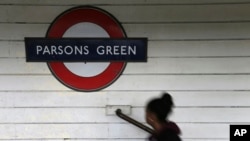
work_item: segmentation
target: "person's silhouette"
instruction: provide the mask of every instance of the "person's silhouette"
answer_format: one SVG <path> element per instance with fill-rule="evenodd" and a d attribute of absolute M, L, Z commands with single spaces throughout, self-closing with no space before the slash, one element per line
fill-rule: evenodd
<path fill-rule="evenodd" d="M 155 131 L 155 132 L 150 138 L 149 136 L 149 141 L 181 141 L 181 139 L 179 136 L 181 132 L 179 127 L 178 127 L 176 123 L 173 122 L 168 120 L 168 116 L 171 112 L 174 105 L 171 95 L 167 93 L 163 93 L 162 97 L 160 98 L 153 99 L 150 101 L 149 102 L 146 107 L 146 119 L 147 123 L 153 127 Z"/>

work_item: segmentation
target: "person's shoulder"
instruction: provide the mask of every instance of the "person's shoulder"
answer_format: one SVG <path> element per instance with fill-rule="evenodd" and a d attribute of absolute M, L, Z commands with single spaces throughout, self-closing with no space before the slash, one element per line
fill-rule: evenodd
<path fill-rule="evenodd" d="M 181 131 L 179 127 L 175 122 L 169 121 L 165 123 L 163 131 L 164 130 L 165 130 L 169 132 L 170 131 L 174 132 L 175 134 L 180 135 L 181 133 Z"/>
<path fill-rule="evenodd" d="M 176 123 L 171 121 L 168 121 L 164 126 L 164 128 L 158 137 L 159 137 L 159 141 L 181 141 L 180 134 L 181 134 L 181 130 L 180 129 Z"/>
<path fill-rule="evenodd" d="M 167 130 L 164 132 L 159 136 L 158 137 L 158 141 L 181 141 L 181 140 L 180 136 L 171 130 Z"/>

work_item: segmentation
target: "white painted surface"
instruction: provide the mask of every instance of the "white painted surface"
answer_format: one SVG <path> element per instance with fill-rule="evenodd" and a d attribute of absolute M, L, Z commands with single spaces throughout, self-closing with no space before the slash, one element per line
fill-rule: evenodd
<path fill-rule="evenodd" d="M 153 97 L 159 96 L 162 91 L 167 91 L 172 94 L 176 105 L 174 112 L 170 119 L 176 121 L 181 128 L 183 141 L 229 141 L 229 124 L 250 124 L 249 104 L 250 94 L 250 23 L 250 0 L 180 0 L 176 1 L 170 0 L 131 0 L 123 1 L 111 0 L 107 1 L 91 0 L 84 1 L 80 0 L 45 0 L 41 1 L 27 0 L 0 0 L 0 7 L 0 85 L 0 140 L 45 141 L 61 141 L 65 140 L 76 141 L 144 141 L 148 134 L 115 116 L 106 116 L 106 105 L 131 105 L 131 117 L 145 124 L 144 113 L 146 103 Z M 122 76 L 112 85 L 101 91 L 89 93 L 76 92 L 69 89 L 56 80 L 51 74 L 46 63 L 26 63 L 25 58 L 25 50 L 23 41 L 25 37 L 44 37 L 50 24 L 56 17 L 67 9 L 85 4 L 99 7 L 111 13 L 120 21 L 129 37 L 148 37 L 148 63 L 128 63 Z"/>
<path fill-rule="evenodd" d="M 64 34 L 63 37 L 84 37 L 88 38 L 93 37 L 103 37 L 108 38 L 109 36 L 107 32 L 101 27 L 100 26 L 93 23 L 86 22 L 82 22 L 74 25 L 67 29 Z M 73 62 L 75 63 L 64 62 L 64 64 L 66 67 L 68 69 L 73 73 L 76 75 L 83 77 L 93 77 L 100 74 L 104 71 L 106 70 L 110 63 L 108 62 L 99 62 L 101 63 L 95 62 Z"/>

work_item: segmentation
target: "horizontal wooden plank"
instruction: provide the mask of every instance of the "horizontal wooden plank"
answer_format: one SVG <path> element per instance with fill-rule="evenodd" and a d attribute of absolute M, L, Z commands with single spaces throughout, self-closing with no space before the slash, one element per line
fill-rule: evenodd
<path fill-rule="evenodd" d="M 146 0 L 148 1 L 142 0 L 131 0 L 123 1 L 111 0 L 107 1 L 91 0 L 84 0 L 84 2 L 80 0 L 71 0 L 71 2 L 70 2 L 66 0 L 55 1 L 45 0 L 36 2 L 32 0 L 22 0 L 24 1 L 16 0 L 11 0 L 13 1 L 5 0 L 1 0 L 0 3 L 1 4 L 13 4 L 24 5 L 28 4 L 37 5 L 71 5 L 96 4 L 101 5 L 106 4 L 110 4 L 114 5 L 119 4 L 218 4 L 223 4 L 242 3 L 246 3 L 249 1 L 245 0 L 204 0 L 203 1 L 197 0 L 188 0 L 190 1 L 182 0 L 175 1 L 169 0 Z"/>
<path fill-rule="evenodd" d="M 249 21 L 250 13 L 250 9 L 249 11 L 250 4 L 246 4 L 214 5 L 161 5 L 163 4 L 155 5 L 136 5 L 132 5 L 106 6 L 98 6 L 114 15 L 122 23 L 131 23 L 144 22 L 148 23 L 171 22 L 222 22 Z M 36 6 L 30 5 L 26 6 L 22 5 L 21 6 L 11 5 L 0 5 L 0 15 L 1 17 L 0 22 L 10 22 L 14 23 L 18 22 L 33 23 L 50 23 L 59 15 L 63 12 L 73 7 L 71 6 L 57 6 L 59 7 L 51 6 Z"/>
<path fill-rule="evenodd" d="M 250 61 L 250 56 L 249 58 L 245 58 L 239 57 L 241 58 L 148 58 L 148 62 L 138 63 L 128 62 L 123 74 L 246 74 L 250 72 L 250 66 L 248 65 Z M 22 58 L 5 58 L 0 60 L 0 64 L 2 64 L 0 70 L 0 74 L 51 74 L 51 73 L 46 63 L 32 62 L 27 62 Z"/>
<path fill-rule="evenodd" d="M 50 91 L 45 92 L 41 92 L 37 91 L 33 92 L 26 92 L 18 91 L 16 92 L 0 92 L 2 101 L 1 99 L 0 103 L 1 107 L 33 107 L 37 108 L 42 107 L 104 107 L 109 104 L 108 103 L 107 101 L 109 100 L 108 96 L 106 93 L 108 92 L 98 92 L 88 93 L 72 91 L 68 91 L 48 92 Z"/>
<path fill-rule="evenodd" d="M 169 90 L 223 90 L 249 90 L 249 86 L 248 84 L 250 80 L 250 76 L 248 75 L 127 75 L 123 75 L 113 84 L 109 87 L 105 89 L 108 90 Z"/>
<path fill-rule="evenodd" d="M 14 141 L 12 140 L 19 141 L 32 141 L 30 140 L 35 141 L 66 141 L 64 140 L 71 141 L 145 141 L 145 139 L 119 139 L 121 138 L 115 139 L 87 139 L 71 138 L 62 138 L 60 139 L 6 139 L 8 140 L 4 139 L 5 140 L 0 139 L 3 141 Z M 228 139 L 187 139 L 183 138 L 185 139 L 182 138 L 182 141 L 228 141 Z"/>
<path fill-rule="evenodd" d="M 127 32 L 128 37 L 146 37 L 151 40 L 195 40 L 199 39 L 200 40 L 227 39 L 248 39 L 250 36 L 249 29 L 250 31 L 250 25 L 247 23 L 190 23 L 186 24 L 134 24 L 124 24 L 125 31 Z"/>
<path fill-rule="evenodd" d="M 95 124 L 93 123 L 100 124 L 114 124 L 119 123 L 123 124 L 128 122 L 121 119 L 115 115 L 107 115 L 105 108 L 0 108 L 1 115 L 0 116 L 0 124 L 31 124 L 29 123 L 36 124 Z M 214 123 L 225 123 L 229 124 L 233 123 L 235 124 L 248 123 L 250 116 L 249 112 L 250 108 L 201 108 L 178 108 L 178 107 L 173 110 L 172 116 L 171 114 L 169 119 L 179 123 L 209 123 L 207 124 Z M 145 111 L 144 107 L 142 108 L 132 108 L 131 115 L 127 115 L 133 118 L 142 123 L 145 123 Z"/>
<path fill-rule="evenodd" d="M 238 107 L 242 106 L 245 107 L 250 105 L 248 100 L 250 96 L 248 91 L 168 91 L 172 96 L 176 107 L 200 107 L 198 106 L 204 107 L 229 107 L 233 106 Z M 107 93 L 108 99 L 108 105 L 131 105 L 136 107 L 145 106 L 149 100 L 154 99 L 152 98 L 160 97 L 162 93 L 161 91 L 119 91 L 115 92 L 109 92 Z M 141 98 L 136 98 L 139 97 Z"/>
<path fill-rule="evenodd" d="M 19 141 L 66 141 L 64 140 L 69 141 L 145 141 L 145 139 L 105 139 L 107 138 L 101 139 L 89 139 L 85 138 L 87 139 L 81 138 L 66 138 L 50 139 L 43 138 L 39 139 L 18 139 L 12 138 L 14 139 L 0 139 L 3 141 L 14 141 L 12 140 Z M 220 141 L 224 141 L 222 140 L 217 140 Z M 196 140 L 199 141 L 201 140 Z M 189 141 L 188 139 L 187 141 Z M 196 141 L 195 139 L 194 141 Z"/>
<path fill-rule="evenodd" d="M 215 123 L 227 123 L 231 124 L 242 123 L 248 123 L 249 121 L 250 116 L 249 112 L 250 108 L 175 108 L 171 118 L 172 119 L 177 122 L 192 122 L 197 123 L 195 122 L 208 123 L 206 122 Z"/>
<path fill-rule="evenodd" d="M 48 64 L 44 62 L 44 63 L 39 62 L 33 63 L 28 63 L 26 62 L 26 58 L 14 58 L 10 59 L 2 58 L 4 59 L 0 59 L 0 64 L 2 64 L 2 67 L 0 69 L 0 74 L 49 74 L 51 73 L 47 65 Z"/>
<path fill-rule="evenodd" d="M 110 125 L 104 124 L 0 124 L 0 139 L 28 139 L 26 138 L 34 139 L 46 139 L 75 138 L 100 139 L 107 138 L 111 139 L 124 138 L 122 139 L 129 138 L 133 138 L 137 139 L 139 138 L 143 139 L 147 138 L 148 134 L 132 125 L 128 124 L 108 124 Z M 180 128 L 181 128 L 183 133 L 181 138 L 198 138 L 207 139 L 211 138 L 216 139 L 227 139 L 229 136 L 229 125 L 225 124 L 179 124 Z"/>
<path fill-rule="evenodd" d="M 0 57 L 10 57 L 10 49 L 7 47 L 9 47 L 8 43 L 9 45 L 9 42 L 2 42 L 1 45 Z"/>
<path fill-rule="evenodd" d="M 188 91 L 195 90 L 249 90 L 250 76 L 248 75 L 122 75 L 117 81 L 110 86 L 103 90 L 116 90 L 120 91 L 127 90 L 168 90 L 166 91 L 175 90 L 183 90 L 181 91 L 190 90 Z M 70 90 L 63 85 L 52 76 L 42 75 L 31 76 L 29 75 L 0 75 L 0 81 L 4 82 L 0 88 L 0 91 L 23 91 L 21 90 L 30 91 L 36 91 L 65 90 Z"/>
<path fill-rule="evenodd" d="M 0 116 L 0 123 L 3 124 L 11 124 L 15 123 L 18 124 L 22 123 L 31 124 L 29 123 L 35 124 L 39 124 L 43 123 L 48 124 L 57 124 L 61 123 L 68 124 L 85 124 L 116 123 L 123 122 L 121 119 L 115 116 L 108 116 L 107 117 L 105 108 L 4 108 L 0 110 L 2 113 Z"/>
<path fill-rule="evenodd" d="M 93 125 L 89 124 L 20 124 L 16 125 L 12 124 L 5 124 L 0 125 L 1 128 L 0 133 L 1 133 L 0 138 L 4 139 L 8 139 L 12 138 L 17 139 L 41 139 L 41 138 L 45 139 L 72 138 L 107 138 L 109 133 L 108 132 L 108 125 L 96 124 Z"/>
<path fill-rule="evenodd" d="M 193 107 L 198 106 L 206 106 L 210 107 L 223 106 L 221 107 L 226 106 L 228 107 L 233 106 L 237 107 L 238 106 L 249 106 L 249 104 L 247 101 L 247 99 L 249 99 L 248 91 L 223 91 L 225 92 L 219 91 L 214 91 L 208 92 L 210 91 L 206 92 L 170 92 L 174 97 L 176 105 L 177 106 L 189 106 Z"/>
<path fill-rule="evenodd" d="M 250 58 L 149 58 L 147 63 L 128 63 L 128 64 L 125 70 L 124 74 L 233 74 L 248 73 L 250 72 L 250 68 L 248 65 L 250 62 Z"/>
<path fill-rule="evenodd" d="M 2 75 L 1 77 L 0 75 L 0 81 L 5 83 L 2 83 L 2 89 L 0 90 L 12 90 L 16 91 L 27 90 L 33 90 L 38 91 L 43 89 L 44 90 L 69 90 L 69 88 L 68 88 L 63 85 L 52 76 L 17 76 L 9 75 L 11 76 L 6 75 Z"/>
<path fill-rule="evenodd" d="M 228 139 L 229 137 L 229 124 L 179 124 L 180 128 L 182 129 L 183 135 L 182 137 L 185 138 L 192 138 L 209 139 Z"/>
<path fill-rule="evenodd" d="M 250 45 L 250 40 L 221 40 L 219 41 L 149 41 L 148 44 L 148 56 L 151 57 L 219 57 L 248 56 L 250 55 L 249 50 L 250 50 L 249 43 Z"/>
<path fill-rule="evenodd" d="M 148 41 L 148 57 L 249 57 L 250 55 L 250 50 L 249 43 L 250 45 L 250 40 L 223 40 L 221 41 Z M 21 57 L 25 57 L 25 51 L 24 42 L 20 41 L 0 41 L 1 50 L 0 57 L 8 57 L 12 58 Z"/>
<path fill-rule="evenodd" d="M 145 141 L 145 139 L 91 139 L 75 138 L 66 138 L 50 139 L 43 138 L 39 139 L 18 139 L 12 138 L 14 139 L 0 139 L 3 141 L 14 141 L 12 140 L 19 141 L 66 141 L 64 140 L 69 141 Z M 220 141 L 224 141 L 222 140 L 217 140 Z M 196 140 L 199 141 L 201 140 Z M 188 139 L 187 141 L 189 141 Z"/>
<path fill-rule="evenodd" d="M 0 22 L 8 22 L 12 23 L 19 22 L 30 23 L 28 22 L 35 23 L 52 23 L 55 18 L 68 9 L 72 8 L 72 6 L 61 6 L 57 7 L 53 6 L 26 6 L 20 5 L 22 6 L 10 5 L 0 5 L 0 8 L 1 6 L 2 10 L 0 10 L 0 15 L 4 18 L 0 20 Z M 10 16 L 14 16 L 12 18 L 8 17 Z M 29 16 L 30 18 L 30 19 L 28 18 Z"/>
<path fill-rule="evenodd" d="M 4 139 L 3 141 L 14 141 L 12 140 L 19 141 L 32 141 L 30 140 L 35 141 L 66 141 L 64 140 L 71 141 L 145 141 L 145 139 L 85 139 L 69 138 L 63 138 L 59 139 L 6 139 L 8 140 Z M 182 137 L 182 141 L 228 141 L 228 139 L 185 139 L 185 138 L 183 139 Z"/>
<path fill-rule="evenodd" d="M 119 21 L 123 23 L 135 23 L 140 22 L 145 23 L 176 22 L 224 22 L 245 21 L 249 21 L 250 13 L 250 9 L 249 11 L 250 4 L 220 5 L 166 5 L 158 4 L 160 5 L 138 6 L 133 5 L 129 6 L 121 6 L 117 7 L 113 6 L 112 7 L 100 6 L 102 8 L 108 11 L 118 18 Z"/>
<path fill-rule="evenodd" d="M 242 23 L 198 23 L 176 24 L 125 24 L 123 25 L 127 33 L 128 37 L 146 37 L 150 40 L 210 40 L 217 39 L 215 40 L 234 39 L 250 39 L 250 24 L 244 22 Z M 44 37 L 47 30 L 49 26 L 48 24 L 11 24 L 1 23 L 0 28 L 1 32 L 0 37 L 1 40 L 24 40 L 24 37 Z"/>
<path fill-rule="evenodd" d="M 25 49 L 24 42 L 22 41 L 0 41 L 1 50 L 0 57 L 4 57 L 5 58 L 9 57 L 14 58 L 12 57 L 16 58 L 25 57 Z M 3 50 L 3 54 L 2 52 Z"/>
<path fill-rule="evenodd" d="M 47 24 L 30 24 L 32 25 L 24 24 L 0 24 L 0 30 L 2 31 L 0 35 L 0 39 L 3 40 L 24 40 L 25 37 L 45 37 L 47 29 L 48 29 L 49 25 Z"/>
<path fill-rule="evenodd" d="M 31 107 L 36 108 L 59 108 L 63 107 L 68 108 L 77 108 L 75 107 L 83 108 L 87 108 L 94 107 L 98 108 L 102 107 L 103 108 L 107 105 L 130 105 L 133 107 L 144 107 L 150 99 L 156 98 L 161 96 L 161 91 L 104 91 L 88 93 L 84 92 L 62 91 L 55 92 L 51 91 L 47 91 L 43 92 L 37 91 L 18 91 L 10 92 L 0 92 L 1 97 L 0 104 L 0 108 L 27 108 Z M 244 107 L 249 107 L 249 100 L 250 96 L 248 91 L 197 91 L 168 91 L 173 97 L 175 106 L 179 108 L 184 107 Z"/>

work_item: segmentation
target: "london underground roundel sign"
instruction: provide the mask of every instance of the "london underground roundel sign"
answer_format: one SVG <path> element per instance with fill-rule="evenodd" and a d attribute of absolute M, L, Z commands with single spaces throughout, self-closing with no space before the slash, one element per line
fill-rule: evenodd
<path fill-rule="evenodd" d="M 26 61 L 29 62 L 47 62 L 49 68 L 54 76 L 62 83 L 69 88 L 80 91 L 94 91 L 102 89 L 108 86 L 116 80 L 122 73 L 126 65 L 126 62 L 146 62 L 147 58 L 147 38 L 127 38 L 125 33 L 122 27 L 116 19 L 110 14 L 98 8 L 87 6 L 89 7 L 79 7 L 73 8 L 59 15 L 51 25 L 48 30 L 45 38 L 39 37 L 25 37 Z"/>
<path fill-rule="evenodd" d="M 121 38 L 125 38 L 126 35 L 123 29 L 117 20 L 113 16 L 106 12 L 100 9 L 92 7 L 78 7 L 69 10 L 59 15 L 51 25 L 47 32 L 47 38 L 61 38 L 65 36 L 72 37 L 100 37 Z M 56 78 L 65 85 L 73 89 L 80 91 L 94 91 L 99 90 L 108 86 L 118 78 L 121 74 L 126 66 L 126 62 L 95 63 L 91 62 L 73 63 L 55 62 L 47 62 L 48 65 L 51 71 Z M 76 72 L 80 67 L 87 72 Z M 76 68 L 74 72 L 74 67 Z"/>

